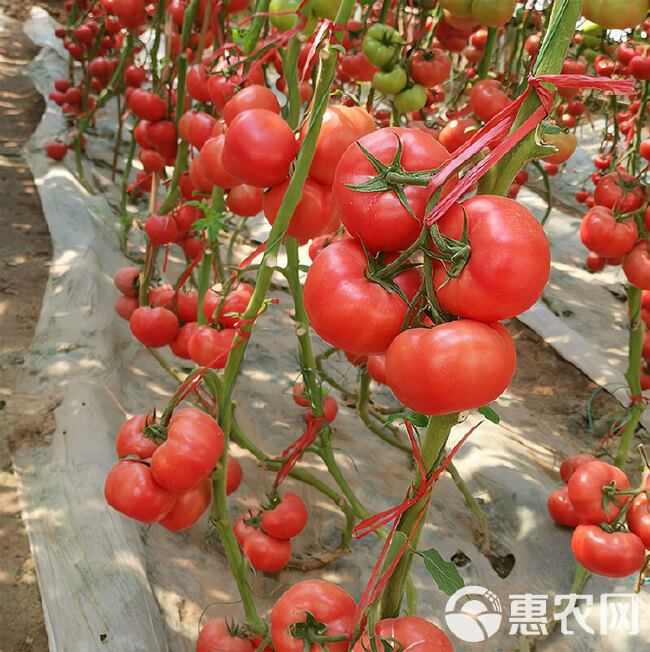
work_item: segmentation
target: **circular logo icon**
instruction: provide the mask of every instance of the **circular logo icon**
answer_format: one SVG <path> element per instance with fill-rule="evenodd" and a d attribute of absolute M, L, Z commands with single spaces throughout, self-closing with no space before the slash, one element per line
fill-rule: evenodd
<path fill-rule="evenodd" d="M 455 592 L 448 600 L 445 610 L 445 617 L 447 625 L 453 634 L 460 639 L 467 642 L 482 642 L 494 635 L 499 629 L 502 618 L 502 610 L 499 598 L 490 590 L 480 586 L 467 586 Z"/>

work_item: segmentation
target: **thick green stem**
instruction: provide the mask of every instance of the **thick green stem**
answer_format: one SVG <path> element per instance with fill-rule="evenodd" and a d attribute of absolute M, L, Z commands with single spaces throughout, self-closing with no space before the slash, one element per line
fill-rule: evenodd
<path fill-rule="evenodd" d="M 535 75 L 560 74 L 567 50 L 575 34 L 575 26 L 581 14 L 581 0 L 557 0 L 553 5 L 549 26 L 540 48 L 540 54 L 534 71 Z M 539 152 L 540 147 L 536 144 L 534 130 L 526 136 L 505 156 L 494 166 L 495 174 L 479 182 L 478 194 L 492 194 L 505 196 L 518 171 Z M 524 100 L 512 129 L 513 132 L 526 121 L 541 105 L 539 97 L 534 91 Z"/>
<path fill-rule="evenodd" d="M 253 13 L 254 18 L 250 24 L 250 29 L 245 36 L 242 50 L 245 55 L 249 55 L 257 45 L 260 32 L 266 20 L 266 16 L 264 14 L 268 12 L 270 0 L 257 0 Z M 246 71 L 248 71 L 248 67 L 247 65 Z"/>
<path fill-rule="evenodd" d="M 404 553 L 387 583 L 380 597 L 379 608 L 379 615 L 380 619 L 397 617 L 412 563 L 413 557 L 411 550 L 416 548 L 426 519 L 423 513 L 428 508 L 428 498 L 424 497 L 404 512 L 400 520 L 397 530 L 410 537 L 410 549 Z M 430 417 L 421 451 L 423 465 L 428 475 L 435 469 L 443 452 L 452 427 L 457 423 L 458 413 Z M 414 478 L 414 484 L 417 489 L 420 484 L 420 475 L 417 471 Z"/>
<path fill-rule="evenodd" d="M 297 36 L 293 36 L 290 40 L 284 53 L 283 60 L 283 71 L 285 82 L 287 86 L 288 110 L 287 122 L 294 132 L 299 124 L 301 100 L 298 79 L 297 65 L 301 47 Z"/>
<path fill-rule="evenodd" d="M 495 28 L 489 28 L 483 55 L 477 70 L 477 75 L 479 80 L 483 80 L 487 78 L 489 71 L 494 48 L 498 38 L 498 30 Z"/>

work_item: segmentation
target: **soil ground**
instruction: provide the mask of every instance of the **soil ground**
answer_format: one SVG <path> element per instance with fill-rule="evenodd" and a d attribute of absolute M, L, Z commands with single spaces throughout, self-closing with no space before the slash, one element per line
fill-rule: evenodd
<path fill-rule="evenodd" d="M 0 1 L 0 8 L 4 10 L 4 26 L 0 33 L 0 193 L 2 200 L 0 211 L 0 398 L 0 543 L 0 652 L 21 652 L 47 650 L 47 641 L 33 559 L 18 505 L 15 476 L 12 471 L 11 455 L 19 447 L 42 442 L 52 429 L 53 418 L 33 398 L 15 393 L 23 357 L 29 346 L 40 311 L 51 255 L 50 238 L 32 176 L 22 154 L 23 148 L 41 118 L 45 103 L 22 70 L 39 51 L 23 33 L 22 23 L 33 3 L 17 0 L 13 2 Z M 61 2 L 37 3 L 57 12 Z"/>
<path fill-rule="evenodd" d="M 41 117 L 44 103 L 21 70 L 38 51 L 22 32 L 22 23 L 33 3 L 43 6 L 57 17 L 62 2 L 0 1 L 0 8 L 4 9 L 6 21 L 0 36 L 0 192 L 3 201 L 0 210 L 0 400 L 1 423 L 0 442 L 0 652 L 47 651 L 47 641 L 33 562 L 17 503 L 16 484 L 11 465 L 12 454 L 21 447 L 46 443 L 53 428 L 53 406 L 16 393 L 21 363 L 30 343 L 39 314 L 51 255 L 49 236 L 34 183 L 20 152 Z M 590 449 L 587 432 L 586 403 L 595 386 L 578 370 L 563 360 L 531 331 L 514 320 L 509 327 L 517 346 L 518 368 L 511 392 L 539 415 L 539 423 L 558 437 L 558 453 Z M 594 413 L 604 418 L 614 413 L 619 404 L 602 391 L 594 402 Z"/>

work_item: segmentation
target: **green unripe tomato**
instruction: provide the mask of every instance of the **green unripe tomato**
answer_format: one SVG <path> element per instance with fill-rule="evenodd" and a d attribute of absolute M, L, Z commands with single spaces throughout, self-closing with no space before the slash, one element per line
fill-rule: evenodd
<path fill-rule="evenodd" d="M 582 54 L 586 60 L 590 63 L 594 63 L 596 58 L 598 54 L 593 48 L 585 48 L 582 52 Z"/>
<path fill-rule="evenodd" d="M 380 23 L 376 23 L 368 29 L 362 43 L 362 50 L 370 62 L 374 65 L 381 68 L 388 68 L 393 61 L 396 60 L 403 43 L 400 35 L 393 27 Z"/>
<path fill-rule="evenodd" d="M 286 15 L 272 15 L 277 12 L 291 12 L 297 14 L 302 0 L 271 0 L 269 6 L 269 11 L 271 14 L 269 17 L 270 22 L 281 32 L 285 32 L 295 27 L 299 24 L 301 19 L 298 15 L 285 14 Z M 316 27 L 317 23 L 317 18 L 310 9 L 305 26 L 301 31 L 302 35 L 311 35 Z"/>
<path fill-rule="evenodd" d="M 396 109 L 401 113 L 407 113 L 420 110 L 426 105 L 427 99 L 427 92 L 423 85 L 416 84 L 411 87 L 398 93 L 394 98 L 393 103 Z"/>
<path fill-rule="evenodd" d="M 406 72 L 403 68 L 398 66 L 389 71 L 379 71 L 374 74 L 372 82 L 373 87 L 382 94 L 389 95 L 393 95 L 400 92 L 406 85 L 408 80 Z"/>
<path fill-rule="evenodd" d="M 471 15 L 481 26 L 490 28 L 497 28 L 501 27 L 507 23 L 513 15 L 516 5 L 516 0 L 473 0 L 471 4 Z"/>
<path fill-rule="evenodd" d="M 470 17 L 472 14 L 472 0 L 440 0 L 440 6 L 455 17 L 461 18 Z"/>
<path fill-rule="evenodd" d="M 316 16 L 322 18 L 326 18 L 334 21 L 340 7 L 342 0 L 314 0 L 311 4 L 311 8 Z"/>

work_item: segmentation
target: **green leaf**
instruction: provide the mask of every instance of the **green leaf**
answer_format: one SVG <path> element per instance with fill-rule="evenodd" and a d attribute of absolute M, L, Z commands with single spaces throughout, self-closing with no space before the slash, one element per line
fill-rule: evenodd
<path fill-rule="evenodd" d="M 485 406 L 478 408 L 478 412 L 484 416 L 487 419 L 493 423 L 498 424 L 500 423 L 500 417 L 498 413 L 494 410 L 488 406 Z"/>
<path fill-rule="evenodd" d="M 432 548 L 423 552 L 416 552 L 423 558 L 425 567 L 436 583 L 439 589 L 449 596 L 453 595 L 456 591 L 464 587 L 464 581 L 457 568 L 452 562 L 448 562 L 443 559 L 436 549 Z"/>
<path fill-rule="evenodd" d="M 414 412 L 408 417 L 411 423 L 417 427 L 426 427 L 429 421 L 429 417 L 425 415 Z"/>

